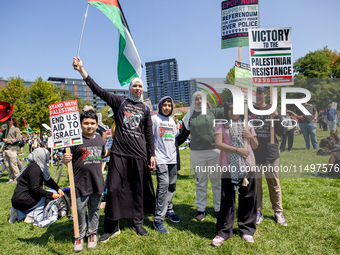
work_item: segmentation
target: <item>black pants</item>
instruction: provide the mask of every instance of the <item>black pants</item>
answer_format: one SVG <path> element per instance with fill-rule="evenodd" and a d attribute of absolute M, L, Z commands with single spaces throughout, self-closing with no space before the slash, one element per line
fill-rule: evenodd
<path fill-rule="evenodd" d="M 327 123 L 325 122 L 320 122 L 322 123 L 323 131 L 327 131 L 328 130 Z"/>
<path fill-rule="evenodd" d="M 287 136 L 288 138 L 288 150 L 292 149 L 294 138 L 294 129 L 290 129 L 292 130 L 288 130 L 283 136 L 282 141 L 280 147 L 280 151 L 285 151 Z"/>
<path fill-rule="evenodd" d="M 256 230 L 257 208 L 257 200 L 256 183 L 255 172 L 249 172 L 247 176 L 249 183 L 247 187 L 241 186 L 239 189 L 239 193 L 238 224 L 239 230 L 241 234 L 245 234 L 253 236 Z M 220 212 L 217 221 L 216 229 L 217 231 L 217 235 L 224 238 L 225 240 L 231 238 L 233 235 L 233 228 L 236 214 L 235 195 L 234 185 L 235 184 L 231 183 L 230 173 L 224 173 L 222 177 L 221 202 Z"/>
<path fill-rule="evenodd" d="M 119 220 L 110 220 L 109 218 L 105 217 L 104 222 L 104 232 L 107 233 L 114 233 L 118 231 L 119 229 Z M 142 226 L 143 224 L 143 218 L 141 219 L 133 219 L 133 225 L 136 226 Z"/>

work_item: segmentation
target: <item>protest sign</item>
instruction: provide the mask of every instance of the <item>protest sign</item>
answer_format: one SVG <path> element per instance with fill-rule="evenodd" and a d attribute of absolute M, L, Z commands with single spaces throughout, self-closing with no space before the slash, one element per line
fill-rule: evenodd
<path fill-rule="evenodd" d="M 51 129 L 52 135 L 52 139 L 54 143 L 54 148 L 59 148 L 72 146 L 82 144 L 82 135 L 80 122 L 78 108 L 77 100 L 73 100 L 69 101 L 60 102 L 55 104 L 49 105 L 49 110 Z"/>
<path fill-rule="evenodd" d="M 332 102 L 332 108 L 336 110 L 337 108 L 337 103 L 336 102 Z"/>
<path fill-rule="evenodd" d="M 251 92 L 253 96 L 253 102 L 257 101 L 256 100 L 256 87 L 253 86 L 253 83 L 251 73 L 251 69 L 249 64 L 246 64 L 241 62 L 235 61 L 235 65 L 234 69 L 235 73 L 235 85 L 241 89 L 243 93 L 246 100 L 247 100 L 248 96 L 247 98 L 248 91 L 252 91 Z"/>
<path fill-rule="evenodd" d="M 293 85 L 293 70 L 292 47 L 292 28 L 288 27 L 284 28 L 274 28 L 252 29 L 249 32 L 249 38 L 250 60 L 252 78 L 255 86 Z"/>
<path fill-rule="evenodd" d="M 248 46 L 249 43 L 248 38 L 248 33 L 249 29 L 253 28 L 254 29 L 259 27 L 259 7 L 258 0 L 226 0 L 221 3 L 221 10 L 222 8 L 221 16 L 221 49 L 244 46 Z"/>
<path fill-rule="evenodd" d="M 49 113 L 51 126 L 52 138 L 54 144 L 54 148 L 59 148 L 66 147 L 66 153 L 70 155 L 70 146 L 78 145 L 82 144 L 82 133 L 78 109 L 78 105 L 77 100 L 71 100 L 49 105 Z M 75 189 L 72 160 L 67 163 L 69 178 L 71 199 L 74 230 L 74 237 L 79 239 L 79 231 L 77 211 Z"/>

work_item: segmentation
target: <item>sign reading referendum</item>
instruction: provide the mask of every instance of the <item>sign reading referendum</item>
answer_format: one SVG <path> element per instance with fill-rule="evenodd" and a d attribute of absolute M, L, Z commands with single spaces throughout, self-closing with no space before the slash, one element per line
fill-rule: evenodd
<path fill-rule="evenodd" d="M 52 135 L 52 139 L 54 144 L 53 148 L 57 149 L 59 148 L 73 146 L 78 145 L 83 143 L 82 138 L 82 134 L 79 115 L 78 108 L 77 100 L 73 100 L 69 101 L 60 102 L 55 104 L 49 105 L 49 112 L 50 120 Z"/>
<path fill-rule="evenodd" d="M 251 92 L 253 96 L 253 102 L 257 101 L 256 100 L 256 87 L 253 86 L 253 83 L 251 73 L 251 69 L 249 64 L 246 64 L 241 62 L 235 61 L 235 65 L 234 69 L 235 73 L 235 85 L 241 89 L 244 95 L 246 100 L 247 100 L 248 96 L 247 98 L 248 91 L 252 91 Z"/>
<path fill-rule="evenodd" d="M 285 28 L 274 28 L 252 29 L 249 32 L 249 42 L 250 56 L 251 72 L 253 79 L 254 86 L 294 85 L 293 76 L 292 42 L 292 27 L 287 27 Z"/>
<path fill-rule="evenodd" d="M 245 46 L 249 45 L 248 37 L 248 33 L 249 29 L 254 29 L 259 27 L 259 7 L 258 0 L 226 0 L 221 3 L 221 7 L 222 11 L 221 16 L 221 47 L 222 49 L 234 47 Z"/>

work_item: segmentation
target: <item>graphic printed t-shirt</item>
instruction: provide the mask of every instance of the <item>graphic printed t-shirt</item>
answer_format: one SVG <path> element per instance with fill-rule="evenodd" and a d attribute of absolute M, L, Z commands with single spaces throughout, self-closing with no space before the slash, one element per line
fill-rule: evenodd
<path fill-rule="evenodd" d="M 168 117 L 165 117 L 159 114 L 151 116 L 153 125 L 153 129 L 155 149 L 155 154 L 156 164 L 177 164 L 177 156 L 176 151 L 175 138 L 177 135 L 177 129 L 176 125 L 174 121 Z"/>
<path fill-rule="evenodd" d="M 97 134 L 96 137 L 92 139 L 83 136 L 83 145 L 74 146 L 70 147 L 72 158 L 74 177 L 76 196 L 77 197 L 87 196 L 93 194 L 100 194 L 104 192 L 104 180 L 101 169 L 102 163 L 101 156 L 105 153 L 104 144 L 101 137 Z"/>

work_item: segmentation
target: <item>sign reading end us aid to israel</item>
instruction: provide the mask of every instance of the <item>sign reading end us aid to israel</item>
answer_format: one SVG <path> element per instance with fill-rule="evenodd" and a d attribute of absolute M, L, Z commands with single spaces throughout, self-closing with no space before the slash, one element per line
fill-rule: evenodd
<path fill-rule="evenodd" d="M 82 137 L 82 133 L 78 109 L 78 105 L 77 100 L 73 100 L 69 101 L 60 102 L 55 104 L 49 105 L 49 112 L 53 144 L 53 148 L 56 149 L 60 148 L 73 146 L 78 145 L 83 143 Z"/>
<path fill-rule="evenodd" d="M 254 86 L 271 86 L 294 85 L 293 76 L 292 40 L 292 27 L 286 27 L 284 28 L 271 28 L 251 29 L 249 32 L 249 41 L 250 57 L 251 73 L 253 80 Z"/>
<path fill-rule="evenodd" d="M 259 28 L 259 7 L 258 0 L 226 0 L 221 2 L 221 47 L 222 49 L 234 47 L 249 46 L 248 37 L 248 32 L 250 28 Z"/>

